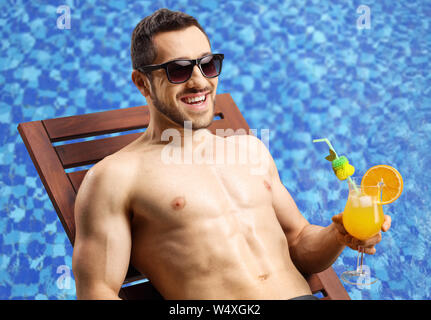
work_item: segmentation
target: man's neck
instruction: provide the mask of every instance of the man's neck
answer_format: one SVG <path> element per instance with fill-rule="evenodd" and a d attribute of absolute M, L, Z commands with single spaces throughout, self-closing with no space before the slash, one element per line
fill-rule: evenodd
<path fill-rule="evenodd" d="M 181 145 L 183 148 L 185 139 L 189 139 L 191 138 L 196 141 L 204 141 L 208 137 L 213 135 L 208 128 L 192 129 L 192 125 L 191 121 L 185 121 L 182 126 L 165 117 L 156 116 L 154 117 L 150 117 L 150 122 L 146 130 L 140 138 L 142 142 L 146 144 L 159 145 L 165 145 L 169 144 L 172 139 L 171 137 L 175 137 L 175 141 L 181 141 Z"/>

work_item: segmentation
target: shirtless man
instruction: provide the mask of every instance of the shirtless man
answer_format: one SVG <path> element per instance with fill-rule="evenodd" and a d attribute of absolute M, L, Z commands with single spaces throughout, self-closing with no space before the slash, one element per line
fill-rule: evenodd
<path fill-rule="evenodd" d="M 150 279 L 155 288 L 167 299 L 286 299 L 311 295 L 310 289 L 302 274 L 319 272 L 329 267 L 347 245 L 356 250 L 359 244 L 366 247 L 366 253 L 373 254 L 381 237 L 380 233 L 370 240 L 362 242 L 349 236 L 342 226 L 340 214 L 333 217 L 333 223 L 326 227 L 312 225 L 302 216 L 289 193 L 281 182 L 274 161 L 263 143 L 255 136 L 235 136 L 224 138 L 212 134 L 206 128 L 212 123 L 217 84 L 218 60 L 211 53 L 209 39 L 195 19 L 187 15 L 160 9 L 139 23 L 132 36 L 133 81 L 141 93 L 146 97 L 150 112 L 150 125 L 139 138 L 118 152 L 105 158 L 90 169 L 79 190 L 75 204 L 76 236 L 73 255 L 73 268 L 78 299 L 117 299 L 130 262 Z M 179 152 L 185 161 L 185 139 L 174 145 L 162 137 L 165 129 L 175 129 L 184 139 L 184 121 L 191 121 L 194 137 L 192 150 L 205 146 L 217 153 L 229 149 L 247 153 L 248 159 L 257 157 L 268 168 L 257 174 L 252 172 L 253 163 L 209 163 L 169 162 L 163 156 L 167 146 Z M 191 69 L 189 80 L 171 64 L 166 71 L 162 68 L 149 71 L 142 66 L 160 64 L 177 59 L 200 59 L 202 70 L 196 65 Z M 390 228 L 390 217 L 386 216 L 382 231 Z M 190 102 L 189 97 L 203 97 L 205 102 Z M 259 148 L 244 148 L 250 142 L 256 143 Z"/>

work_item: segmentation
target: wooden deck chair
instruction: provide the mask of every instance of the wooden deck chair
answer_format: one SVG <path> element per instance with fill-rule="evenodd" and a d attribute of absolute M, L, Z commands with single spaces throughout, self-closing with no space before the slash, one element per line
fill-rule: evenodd
<path fill-rule="evenodd" d="M 102 138 L 59 145 L 52 145 L 56 142 L 147 128 L 150 120 L 148 106 L 139 106 L 127 108 L 80 115 L 20 123 L 18 129 L 37 171 L 70 241 L 73 247 L 75 237 L 74 204 L 76 195 L 84 176 L 88 170 L 66 172 L 65 169 L 92 165 L 130 143 L 141 135 L 144 131 Z M 209 129 L 215 134 L 217 128 L 224 129 L 230 128 L 234 131 L 242 128 L 249 134 L 249 127 L 232 98 L 229 94 L 218 94 L 214 113 L 215 119 Z M 331 267 L 322 272 L 305 276 L 312 291 L 323 299 L 351 299 L 334 271 Z M 150 281 L 141 282 L 146 277 L 137 271 L 130 265 L 127 275 L 119 294 L 122 299 L 164 299 L 152 285 Z M 138 280 L 142 280 L 139 284 L 130 285 Z"/>

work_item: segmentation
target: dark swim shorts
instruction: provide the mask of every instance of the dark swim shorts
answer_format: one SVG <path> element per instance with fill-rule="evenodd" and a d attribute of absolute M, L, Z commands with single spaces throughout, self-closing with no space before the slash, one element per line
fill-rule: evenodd
<path fill-rule="evenodd" d="M 300 296 L 289 299 L 287 300 L 318 300 L 320 299 L 313 295 L 302 295 L 304 296 Z"/>

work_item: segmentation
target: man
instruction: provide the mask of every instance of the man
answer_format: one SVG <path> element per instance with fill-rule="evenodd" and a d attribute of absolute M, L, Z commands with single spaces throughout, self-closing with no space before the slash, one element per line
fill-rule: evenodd
<path fill-rule="evenodd" d="M 381 240 L 380 234 L 365 242 L 350 237 L 342 227 L 341 214 L 334 217 L 331 225 L 324 227 L 309 224 L 299 211 L 292 198 L 281 182 L 274 161 L 263 143 L 253 136 L 220 138 L 207 130 L 213 119 L 215 97 L 223 56 L 212 53 L 208 37 L 195 19 L 183 13 L 161 9 L 141 21 L 136 27 L 132 36 L 133 81 L 141 93 L 146 97 L 150 112 L 150 125 L 139 138 L 118 152 L 97 163 L 87 174 L 78 192 L 75 209 L 76 229 L 73 264 L 78 299 L 117 299 L 130 262 L 150 279 L 155 288 L 167 299 L 289 299 L 297 297 L 312 297 L 309 287 L 302 274 L 318 272 L 330 267 L 346 245 L 356 250 L 358 245 L 365 246 L 365 253 L 374 254 L 374 245 Z M 225 150 L 233 150 L 268 164 L 263 172 L 254 175 L 251 170 L 256 163 L 186 162 L 185 122 L 191 124 L 194 133 L 192 150 L 210 150 L 218 155 Z M 177 144 L 167 141 L 165 133 L 169 130 L 176 130 L 181 138 Z M 167 147 L 181 157 L 179 161 L 166 161 Z M 390 228 L 390 218 L 386 217 L 383 232 Z M 258 148 L 245 148 L 251 142 L 256 143 Z"/>

